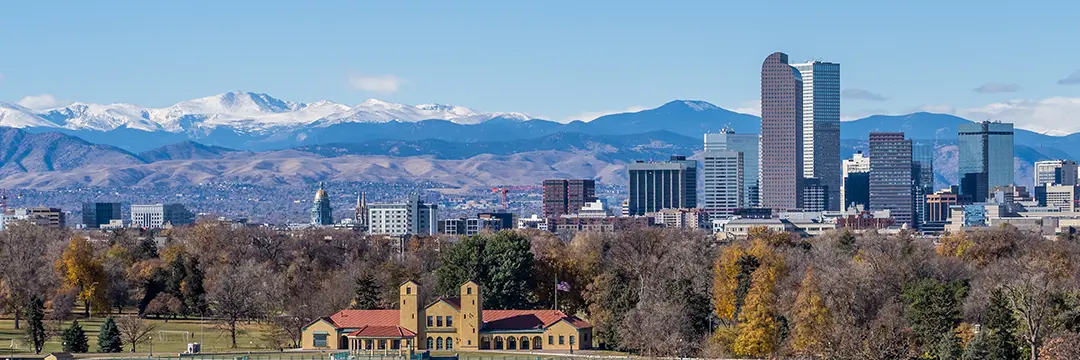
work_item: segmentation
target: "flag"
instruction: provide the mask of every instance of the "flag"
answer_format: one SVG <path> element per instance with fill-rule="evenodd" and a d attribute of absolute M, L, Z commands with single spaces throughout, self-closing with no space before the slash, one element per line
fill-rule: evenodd
<path fill-rule="evenodd" d="M 564 281 L 561 281 L 557 283 L 556 288 L 558 291 L 569 292 L 570 290 L 570 284 Z"/>

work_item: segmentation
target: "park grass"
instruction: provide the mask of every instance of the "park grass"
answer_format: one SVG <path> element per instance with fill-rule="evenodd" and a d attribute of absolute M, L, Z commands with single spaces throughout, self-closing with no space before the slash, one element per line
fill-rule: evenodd
<path fill-rule="evenodd" d="M 277 351 L 277 347 L 271 348 L 263 338 L 267 325 L 255 323 L 238 324 L 237 339 L 237 348 L 231 348 L 229 333 L 219 329 L 213 321 L 196 319 L 172 319 L 167 322 L 161 319 L 146 318 L 146 321 L 154 324 L 158 327 L 151 333 L 154 355 L 177 354 L 186 351 L 188 342 L 198 342 L 202 344 L 202 353 L 218 352 Z M 17 354 L 33 353 L 32 347 L 26 340 L 25 329 L 27 325 L 24 317 L 20 323 L 21 329 L 14 329 L 14 320 L 11 316 L 0 317 L 0 357 L 10 352 Z M 72 321 L 66 321 L 61 325 L 56 321 L 46 320 L 46 327 L 53 335 L 45 344 L 42 354 L 62 351 L 60 333 L 71 325 Z M 97 351 L 97 338 L 100 327 L 106 318 L 98 316 L 87 319 L 78 319 L 87 336 L 91 353 Z M 148 353 L 150 349 L 149 343 L 141 343 L 135 348 L 138 353 Z M 124 353 L 118 355 L 129 355 L 130 345 L 124 344 Z M 184 333 L 191 334 L 185 340 Z M 15 348 L 11 349 L 13 343 Z"/>

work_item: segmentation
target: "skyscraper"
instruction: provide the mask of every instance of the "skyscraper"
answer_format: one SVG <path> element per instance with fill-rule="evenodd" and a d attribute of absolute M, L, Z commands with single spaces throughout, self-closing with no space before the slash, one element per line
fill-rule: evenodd
<path fill-rule="evenodd" d="M 705 151 L 737 151 L 743 153 L 743 198 L 742 207 L 754 207 L 759 205 L 758 192 L 760 138 L 758 134 L 737 134 L 728 127 L 717 133 L 708 133 L 704 135 L 704 145 Z"/>
<path fill-rule="evenodd" d="M 744 153 L 731 150 L 711 150 L 702 153 L 703 163 L 703 207 L 711 216 L 718 215 L 732 215 L 735 210 L 744 207 Z"/>
<path fill-rule="evenodd" d="M 827 197 L 827 210 L 841 210 L 840 192 L 842 177 L 840 151 L 840 64 L 820 61 L 811 62 L 791 65 L 801 73 L 802 87 L 802 107 L 803 177 L 808 178 L 819 178 L 821 187 L 825 188 Z"/>
<path fill-rule="evenodd" d="M 596 201 L 595 189 L 595 180 L 589 179 L 575 179 L 571 180 L 559 179 L 553 179 L 543 181 L 542 205 L 543 215 L 546 218 L 556 218 L 562 215 L 577 213 L 586 203 L 590 203 Z"/>
<path fill-rule="evenodd" d="M 320 182 L 320 186 L 317 191 L 313 201 L 313 206 L 311 210 L 311 225 L 333 225 L 332 212 L 329 198 L 327 193 L 324 189 L 324 184 Z"/>
<path fill-rule="evenodd" d="M 861 205 L 863 210 L 869 210 L 869 183 L 870 159 L 860 151 L 854 154 L 852 158 L 843 160 L 842 168 L 843 182 L 841 196 L 842 202 L 842 206 L 841 210 L 846 210 L 850 207 L 857 205 Z"/>
<path fill-rule="evenodd" d="M 1078 167 L 1076 162 L 1071 160 L 1048 160 L 1035 162 L 1035 186 L 1051 184 L 1054 185 L 1077 185 L 1077 179 Z"/>
<path fill-rule="evenodd" d="M 961 185 L 961 194 L 976 202 L 984 201 L 988 197 L 990 189 L 999 186 L 1014 185 L 1013 124 L 1007 123 L 985 121 L 980 123 L 960 124 L 958 128 L 958 169 Z"/>
<path fill-rule="evenodd" d="M 629 186 L 628 215 L 642 215 L 668 208 L 692 208 L 697 207 L 696 193 L 697 189 L 697 160 L 687 160 L 685 156 L 672 156 L 670 160 L 650 162 L 638 161 L 628 165 Z"/>
<path fill-rule="evenodd" d="M 760 190 L 761 206 L 779 210 L 789 210 L 799 208 L 802 202 L 803 160 L 803 120 L 802 95 L 803 89 L 802 78 L 799 71 L 788 64 L 788 56 L 783 53 L 777 52 L 768 56 L 763 63 L 761 74 L 761 117 Z"/>
<path fill-rule="evenodd" d="M 934 181 L 933 158 L 935 144 L 923 142 L 921 143 L 913 143 L 912 148 L 912 162 L 914 221 L 913 225 L 921 229 L 923 223 L 928 221 L 927 196 L 934 194 Z"/>
<path fill-rule="evenodd" d="M 912 142 L 904 139 L 904 132 L 872 132 L 869 136 L 870 177 L 869 192 L 870 211 L 889 210 L 897 225 L 904 224 L 913 227 L 913 215 Z"/>

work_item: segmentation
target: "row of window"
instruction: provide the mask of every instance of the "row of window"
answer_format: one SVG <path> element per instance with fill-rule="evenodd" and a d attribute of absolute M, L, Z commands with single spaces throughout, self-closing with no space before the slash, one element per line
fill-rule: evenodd
<path fill-rule="evenodd" d="M 452 316 L 427 316 L 427 327 L 452 327 L 453 323 Z"/>

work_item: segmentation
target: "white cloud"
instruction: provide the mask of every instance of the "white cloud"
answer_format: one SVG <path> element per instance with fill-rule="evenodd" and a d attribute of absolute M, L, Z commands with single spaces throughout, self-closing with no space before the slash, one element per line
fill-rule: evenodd
<path fill-rule="evenodd" d="M 55 108 L 68 105 L 72 102 L 59 100 L 52 95 L 48 94 L 42 94 L 36 95 L 27 96 L 17 101 L 17 104 L 24 107 L 35 110 L 41 110 Z"/>
<path fill-rule="evenodd" d="M 993 82 L 984 84 L 972 90 L 979 93 L 1010 93 L 1019 91 L 1022 87 L 1018 84 L 1012 83 L 1001 83 Z"/>
<path fill-rule="evenodd" d="M 390 74 L 382 75 L 350 75 L 349 80 L 349 85 L 358 90 L 379 93 L 393 93 L 398 91 L 405 82 L 405 80 Z"/>
<path fill-rule="evenodd" d="M 748 114 L 759 116 L 761 115 L 761 105 L 760 100 L 752 100 L 750 101 L 746 101 L 739 105 L 733 108 L 732 111 L 739 113 Z"/>
<path fill-rule="evenodd" d="M 649 107 L 641 106 L 632 106 L 619 110 L 605 111 L 585 112 L 567 117 L 560 122 L 567 123 L 577 120 L 588 122 L 603 116 L 622 113 L 638 112 L 649 109 Z"/>
<path fill-rule="evenodd" d="M 1080 132 L 1080 121 L 1077 121 L 1077 117 L 1080 112 L 1080 98 L 1055 97 L 1039 100 L 1030 100 L 1020 99 L 990 104 L 980 107 L 956 110 L 956 115 L 975 121 L 988 120 L 997 120 L 1014 123 L 1016 127 L 1047 134 L 1056 135 L 1061 135 Z"/>

